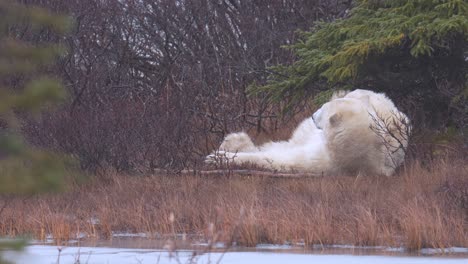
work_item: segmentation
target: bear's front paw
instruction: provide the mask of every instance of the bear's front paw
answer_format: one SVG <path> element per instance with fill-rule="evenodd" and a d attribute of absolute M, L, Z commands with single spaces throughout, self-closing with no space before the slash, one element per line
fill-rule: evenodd
<path fill-rule="evenodd" d="M 224 151 L 218 151 L 214 153 L 207 156 L 206 155 L 205 162 L 206 164 L 223 165 L 227 165 L 233 162 L 237 155 L 237 153 L 235 153 Z"/>
<path fill-rule="evenodd" d="M 219 164 L 226 160 L 226 158 L 225 151 L 218 151 L 214 153 L 207 156 L 206 157 L 204 162 L 207 164 Z"/>

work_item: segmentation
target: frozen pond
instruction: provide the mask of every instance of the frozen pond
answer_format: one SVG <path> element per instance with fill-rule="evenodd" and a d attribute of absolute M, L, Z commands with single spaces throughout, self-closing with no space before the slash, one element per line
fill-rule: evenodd
<path fill-rule="evenodd" d="M 224 254 L 222 252 L 206 253 L 198 255 L 192 251 L 186 250 L 177 252 L 177 256 L 168 252 L 163 250 L 120 248 L 98 247 L 62 247 L 60 254 L 57 246 L 37 245 L 31 245 L 26 248 L 25 252 L 21 253 L 12 253 L 10 252 L 6 254 L 7 259 L 19 263 L 31 263 L 46 264 L 59 263 L 63 264 L 82 263 L 96 264 L 101 263 L 158 263 L 162 264 L 171 263 L 224 263 L 228 264 L 235 263 L 251 264 L 258 263 L 325 263 L 329 264 L 340 263 L 345 263 L 368 264 L 366 263 L 397 264 L 442 263 L 464 264 L 468 263 L 468 258 L 464 257 L 436 256 L 390 256 L 368 255 L 336 254 L 312 254 L 279 252 L 228 252 Z"/>

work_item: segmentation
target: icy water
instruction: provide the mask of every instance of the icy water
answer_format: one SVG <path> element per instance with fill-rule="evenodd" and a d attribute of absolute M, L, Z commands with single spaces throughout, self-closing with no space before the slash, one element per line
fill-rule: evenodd
<path fill-rule="evenodd" d="M 167 240 L 156 240 L 145 238 L 145 234 L 121 235 L 113 235 L 112 240 L 100 241 L 85 240 L 79 241 L 70 241 L 67 246 L 44 245 L 37 244 L 29 245 L 23 253 L 7 252 L 6 258 L 14 263 L 32 263 L 47 264 L 58 263 L 62 264 L 83 263 L 95 264 L 102 263 L 209 263 L 243 263 L 247 264 L 254 263 L 325 263 L 329 264 L 342 263 L 378 263 L 399 264 L 440 263 L 468 264 L 468 248 L 453 248 L 441 250 L 433 249 L 426 249 L 410 254 L 401 248 L 377 247 L 358 247 L 342 245 L 335 245 L 326 247 L 316 246 L 306 249 L 300 245 L 259 245 L 255 248 L 231 247 L 227 249 L 223 243 L 215 243 L 208 253 L 206 243 L 193 241 L 176 239 L 175 245 L 178 250 L 172 253 L 167 250 L 167 246 L 174 246 L 174 244 L 167 244 Z"/>

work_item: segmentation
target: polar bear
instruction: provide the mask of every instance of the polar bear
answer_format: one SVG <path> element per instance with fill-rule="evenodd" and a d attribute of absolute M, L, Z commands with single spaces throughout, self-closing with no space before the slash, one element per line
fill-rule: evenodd
<path fill-rule="evenodd" d="M 255 146 L 246 133 L 234 133 L 227 136 L 218 151 L 208 156 L 206 160 L 210 164 L 221 157 L 236 164 L 249 163 L 270 169 L 285 171 L 302 171 L 320 175 L 343 173 L 356 173 L 392 175 L 396 167 L 403 162 L 406 148 L 408 143 L 406 135 L 401 135 L 403 130 L 409 127 L 407 117 L 396 108 L 391 100 L 384 95 L 365 90 L 356 90 L 352 92 L 341 91 L 333 96 L 331 100 L 314 113 L 312 117 L 304 120 L 297 128 L 288 141 L 272 142 L 259 146 Z"/>

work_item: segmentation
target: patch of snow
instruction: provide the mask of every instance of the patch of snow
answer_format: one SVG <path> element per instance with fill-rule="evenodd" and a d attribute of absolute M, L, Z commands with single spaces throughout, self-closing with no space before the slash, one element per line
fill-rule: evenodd
<path fill-rule="evenodd" d="M 289 250 L 295 248 L 291 245 L 287 244 L 280 245 L 270 244 L 258 244 L 256 247 L 256 249 L 267 250 Z"/>
<path fill-rule="evenodd" d="M 299 241 L 301 242 L 295 242 L 294 244 L 295 246 L 304 247 L 306 246 L 306 243 L 303 241 Z"/>
<path fill-rule="evenodd" d="M 54 240 L 53 239 L 49 239 L 43 240 L 31 239 L 33 240 L 28 240 L 28 243 L 31 244 L 50 244 L 54 243 Z"/>
<path fill-rule="evenodd" d="M 87 237 L 88 235 L 86 233 L 82 232 L 76 234 L 76 239 L 82 239 Z"/>
<path fill-rule="evenodd" d="M 382 246 L 364 246 L 346 245 L 331 245 L 329 246 L 324 246 L 327 248 L 347 249 L 383 249 L 386 247 Z M 316 246 L 320 246 L 322 245 L 318 245 Z"/>
<path fill-rule="evenodd" d="M 88 222 L 92 224 L 92 225 L 96 225 L 100 224 L 100 220 L 96 217 L 91 217 Z"/>
<path fill-rule="evenodd" d="M 123 233 L 113 232 L 112 235 L 112 237 L 135 237 L 146 238 L 148 235 L 145 233 Z"/>
<path fill-rule="evenodd" d="M 400 252 L 402 253 L 406 251 L 406 249 L 402 247 L 388 247 L 384 249 L 386 250 L 384 251 L 391 252 Z"/>
<path fill-rule="evenodd" d="M 468 248 L 454 247 L 450 247 L 452 248 L 424 248 L 420 250 L 421 253 L 430 255 L 433 254 L 442 254 L 455 253 L 459 253 L 463 254 L 464 253 L 468 253 Z"/>
<path fill-rule="evenodd" d="M 221 242 L 217 242 L 213 244 L 208 243 L 204 242 L 205 243 L 200 242 L 198 243 L 194 243 L 190 244 L 193 246 L 197 246 L 206 247 L 211 246 L 212 248 L 219 249 L 226 248 L 226 245 L 225 244 Z"/>

